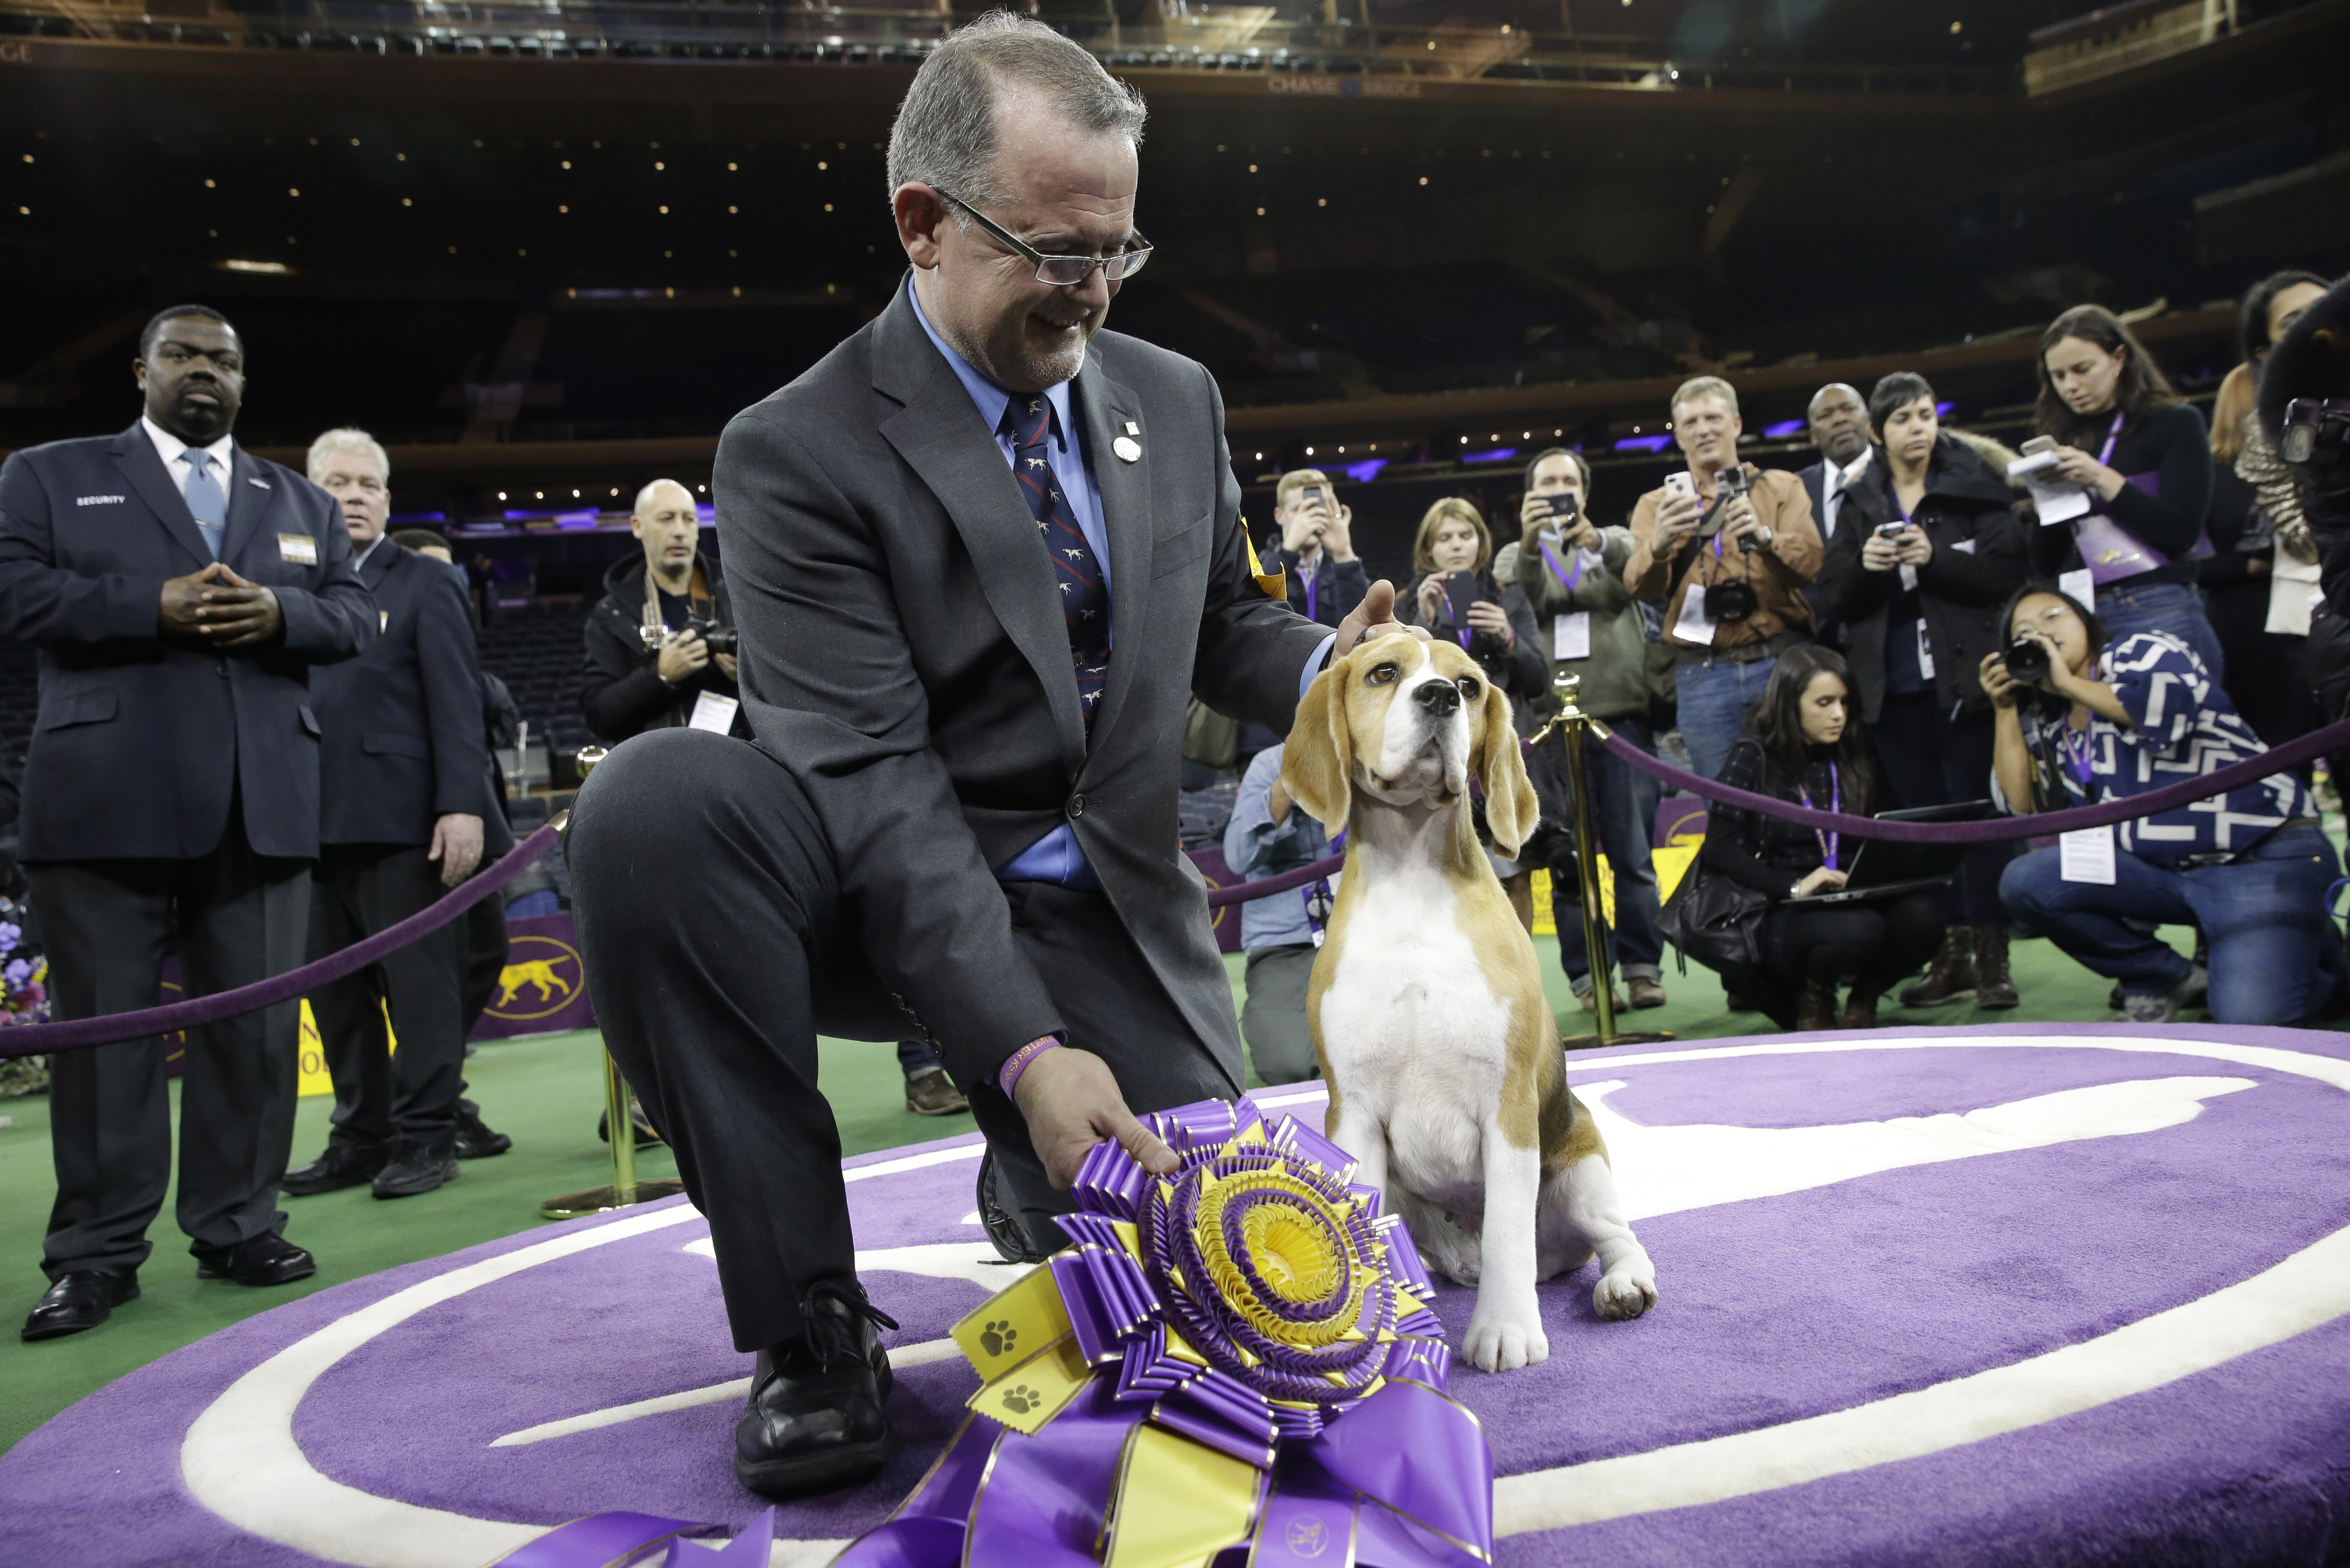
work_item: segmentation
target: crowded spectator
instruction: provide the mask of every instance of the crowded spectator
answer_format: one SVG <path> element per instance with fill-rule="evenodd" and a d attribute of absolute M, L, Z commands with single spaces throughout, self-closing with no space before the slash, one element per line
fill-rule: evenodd
<path fill-rule="evenodd" d="M 1239 1021 L 1254 1071 L 1267 1084 L 1292 1083 L 1316 1076 L 1318 1070 L 1306 1012 L 1308 983 L 1336 884 L 1336 877 L 1288 892 L 1273 894 L 1240 904 L 1246 995 Z M 1284 747 L 1278 742 L 1256 755 L 1243 776 L 1222 842 L 1226 867 L 1247 881 L 1262 880 L 1327 857 L 1333 851 L 1321 825 L 1293 803 L 1279 779 Z"/>
<path fill-rule="evenodd" d="M 2040 387 L 2035 421 L 2038 432 L 2055 441 L 2055 466 L 2033 477 L 2085 491 L 2089 510 L 2079 517 L 2031 529 L 2032 563 L 2035 575 L 2054 580 L 2069 572 L 2085 573 L 2098 617 L 2119 639 L 2141 630 L 2168 630 L 2193 648 L 2208 671 L 2223 674 L 2223 658 L 2197 592 L 2198 556 L 2210 553 L 2204 533 L 2211 494 L 2213 464 L 2202 415 L 2175 394 L 2160 369 L 2125 324 L 2105 307 L 2088 304 L 2064 312 L 2043 333 L 2036 366 Z"/>
<path fill-rule="evenodd" d="M 2208 977 L 2158 936 L 2158 924 L 2197 925 L 2209 941 L 2208 1004 L 2214 1021 L 2228 1024 L 2300 1024 L 2329 1007 L 2342 976 L 2342 945 L 2325 911 L 2324 894 L 2340 867 L 2306 787 L 2283 771 L 2210 799 L 2067 836 L 2063 846 L 2030 851 L 2007 866 L 2001 894 L 2014 916 L 2089 969 L 2118 982 L 2127 1023 L 2167 1023 Z M 2266 751 L 2184 637 L 2160 628 L 2115 636 L 2089 608 L 2055 588 L 2033 587 L 2019 594 L 2002 619 L 2016 644 L 2037 644 L 2043 668 L 2032 670 L 2013 653 L 1986 657 L 1979 673 L 1997 712 L 1995 780 L 2002 806 L 2022 815 L 2129 798 L 2244 761 Z"/>
<path fill-rule="evenodd" d="M 1318 469 L 1306 468 L 1284 473 L 1276 484 L 1275 517 L 1280 537 L 1261 560 L 1264 572 L 1285 571 L 1288 603 L 1302 616 L 1334 628 L 1360 603 L 1369 586 L 1367 572 L 1354 552 L 1351 536 L 1352 510 L 1337 502 L 1329 478 Z"/>
<path fill-rule="evenodd" d="M 0 636 L 39 649 L 39 704 L 23 779 L 20 844 L 46 947 L 55 1017 L 68 1021 L 157 1006 L 164 954 L 176 948 L 188 998 L 236 990 L 302 964 L 320 808 L 317 726 L 308 707 L 310 668 L 357 657 L 378 635 L 378 609 L 352 566 L 350 543 L 334 502 L 300 473 L 253 456 L 234 440 L 247 369 L 242 337 L 217 310 L 187 305 L 160 312 L 141 332 L 134 371 L 144 410 L 122 433 L 20 450 L 0 465 Z M 140 1293 L 137 1272 L 153 1250 L 146 1235 L 175 1172 L 164 1040 L 151 1037 L 53 1056 L 49 1116 L 57 1191 L 42 1249 L 49 1287 L 23 1326 L 26 1341 L 89 1330 Z M 176 1212 L 203 1278 L 275 1287 L 314 1275 L 313 1255 L 286 1240 L 276 1198 L 292 1143 L 299 1005 L 291 1000 L 187 1031 L 182 1064 Z"/>
<path fill-rule="evenodd" d="M 1453 636 L 1497 687 L 1510 697 L 1515 726 L 1522 734 L 1532 727 L 1535 704 L 1550 694 L 1550 661 L 1539 642 L 1527 597 L 1519 586 L 1498 581 L 1492 568 L 1493 551 L 1490 531 L 1474 505 L 1460 497 L 1444 497 L 1427 509 L 1415 539 L 1412 560 L 1414 577 L 1395 604 L 1399 621 L 1426 628 L 1433 636 Z M 1532 867 L 1493 853 L 1488 841 L 1487 853 L 1523 925 L 1533 927 Z M 1487 841 L 1480 803 L 1478 819 L 1481 841 Z"/>
<path fill-rule="evenodd" d="M 1870 395 L 1868 417 L 1882 453 L 1853 485 L 1814 595 L 1825 614 L 1846 627 L 1850 678 L 1892 801 L 1910 808 L 1979 800 L 1987 794 L 1992 751 L 1992 713 L 1977 672 L 1983 657 L 2003 647 L 2000 611 L 2027 576 L 2027 545 L 2008 478 L 1966 441 L 1939 428 L 1934 391 L 1922 377 L 1901 371 L 1881 379 Z M 1955 918 L 1926 977 L 1900 994 L 1903 1006 L 1928 1005 L 1971 993 L 1985 1010 L 2013 1008 L 2019 1001 L 2009 968 L 2009 931 L 1998 884 L 2012 846 L 1989 843 L 1970 847 L 1958 877 Z"/>
<path fill-rule="evenodd" d="M 2243 718 L 2266 745 L 2279 745 L 2317 726 L 2320 717 L 2304 670 L 2304 649 L 2320 575 L 2317 546 L 2306 523 L 2291 470 L 2278 456 L 2257 418 L 2257 379 L 2271 346 L 2324 290 L 2324 280 L 2302 271 L 2273 273 L 2247 291 L 2239 315 L 2242 361 L 2224 379 L 2213 410 L 2210 438 L 2215 466 L 2213 500 L 2207 527 L 2214 552 L 2199 564 L 2206 613 L 2225 656 L 2224 687 Z"/>
<path fill-rule="evenodd" d="M 310 898 L 309 957 L 318 960 L 414 916 L 514 844 L 495 798 L 482 719 L 481 677 L 461 574 L 385 536 L 390 502 L 388 454 L 362 431 L 338 428 L 318 436 L 307 452 L 309 476 L 340 505 L 358 573 L 378 605 L 380 635 L 358 659 L 316 670 L 310 680 L 310 704 L 320 724 L 321 843 Z M 286 1173 L 281 1188 L 296 1198 L 367 1183 L 380 1199 L 428 1193 L 457 1177 L 461 1128 L 474 1148 L 504 1139 L 463 1111 L 467 923 L 454 920 L 397 948 L 375 963 L 312 992 L 309 998 L 338 1101 L 327 1148 L 313 1163 Z M 390 1052 L 386 1023 L 400 1043 Z"/>
<path fill-rule="evenodd" d="M 691 492 L 673 480 L 655 480 L 639 492 L 630 523 L 641 551 L 615 564 L 605 576 L 605 593 L 586 623 L 582 702 L 589 728 L 602 741 L 616 743 L 649 729 L 688 726 L 748 736 L 748 724 L 740 715 L 733 625 L 727 588 L 716 563 L 699 549 L 700 514 Z"/>
<path fill-rule="evenodd" d="M 1825 546 L 1833 544 L 1845 492 L 1862 476 L 1872 454 L 1871 423 L 1866 402 L 1856 389 L 1846 383 L 1832 383 L 1818 389 L 1807 409 L 1808 436 L 1820 459 L 1798 472 Z"/>
<path fill-rule="evenodd" d="M 1528 468 L 1514 581 L 1527 597 L 1536 629 L 1534 646 L 1547 654 L 1554 678 L 1575 676 L 1578 709 L 1644 750 L 1651 750 L 1645 618 L 1622 579 L 1634 545 L 1627 528 L 1599 528 L 1589 514 L 1590 471 L 1579 452 L 1555 448 L 1537 455 Z M 1622 973 L 1632 1008 L 1664 1004 L 1657 880 L 1651 855 L 1657 794 L 1650 779 L 1595 744 L 1584 752 L 1594 834 L 1614 876 L 1616 920 L 1605 926 L 1607 973 Z M 1541 807 L 1543 825 L 1521 858 L 1540 860 L 1552 873 L 1552 901 L 1563 967 L 1586 1011 L 1597 1011 L 1573 857 L 1573 792 L 1566 774 L 1565 737 L 1556 736 L 1527 759 Z M 1556 700 L 1547 695 L 1534 705 L 1537 717 L 1556 711 Z"/>
<path fill-rule="evenodd" d="M 1814 621 L 1804 591 L 1818 573 L 1824 553 L 1804 486 L 1794 474 L 1742 464 L 1736 452 L 1742 428 L 1734 390 L 1718 377 L 1699 377 L 1683 383 L 1671 400 L 1674 435 L 1688 468 L 1638 500 L 1629 523 L 1635 546 L 1624 576 L 1634 597 L 1663 604 L 1665 641 L 1675 650 L 1678 723 L 1695 773 L 1716 777 L 1781 652 L 1808 640 Z"/>
<path fill-rule="evenodd" d="M 1723 972 L 1723 981 L 1781 1027 L 1810 1031 L 1839 1027 L 1835 993 L 1841 977 L 1854 977 L 1840 1026 L 1875 1028 L 1878 997 L 1925 962 L 1943 938 L 1945 892 L 1938 887 L 1838 905 L 1808 905 L 1808 899 L 1843 888 L 1856 846 L 1836 835 L 1717 803 L 1711 809 L 1700 858 L 1708 871 L 1727 877 L 1772 900 L 1761 918 L 1760 964 Z M 1719 777 L 1722 784 L 1822 811 L 1867 815 L 1878 806 L 1881 794 L 1863 726 L 1853 711 L 1852 682 L 1844 660 L 1832 650 L 1805 644 L 1776 659 L 1750 725 L 1733 743 Z"/>

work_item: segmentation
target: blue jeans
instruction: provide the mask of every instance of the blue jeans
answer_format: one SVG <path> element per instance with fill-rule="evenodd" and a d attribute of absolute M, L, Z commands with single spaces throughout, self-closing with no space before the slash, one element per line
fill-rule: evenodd
<path fill-rule="evenodd" d="M 2152 583 L 2124 589 L 2101 589 L 2095 597 L 2095 612 L 2105 624 L 2113 644 L 2118 644 L 2126 635 L 2153 630 L 2168 631 L 2184 641 L 2199 656 L 2215 684 L 2224 677 L 2224 657 L 2217 636 L 2206 616 L 2199 590 L 2185 584 Z"/>
<path fill-rule="evenodd" d="M 1592 794 L 1593 831 L 1616 878 L 1616 920 L 1611 929 L 1603 922 L 1609 966 L 1627 978 L 1660 978 L 1663 940 L 1657 925 L 1660 905 L 1651 852 L 1658 795 L 1652 780 L 1594 742 L 1586 746 L 1586 766 Z M 1591 982 L 1577 882 L 1553 868 L 1552 896 L 1563 967 L 1578 995 L 1589 990 Z M 1636 719 L 1610 721 L 1610 729 L 1647 752 L 1651 749 L 1646 724 Z"/>
<path fill-rule="evenodd" d="M 2114 885 L 2064 882 L 2055 847 L 2033 851 L 2009 863 L 2001 881 L 2001 897 L 2010 912 L 2089 969 L 2119 982 L 2125 995 L 2155 995 L 2178 987 L 2193 966 L 2155 935 L 2155 923 L 2199 924 L 2209 938 L 2209 1006 L 2214 1021 L 2227 1024 L 2299 1024 L 2328 1003 L 2342 966 L 2342 950 L 2322 900 L 2339 867 L 2332 843 L 2314 826 L 2297 826 L 2277 831 L 2240 863 L 2174 872 L 2118 850 Z"/>
<path fill-rule="evenodd" d="M 904 1076 L 910 1081 L 932 1072 L 944 1070 L 942 1060 L 926 1041 L 917 1040 L 901 1040 L 897 1045 L 897 1056 Z"/>
<path fill-rule="evenodd" d="M 1762 697 L 1776 660 L 1764 658 L 1742 663 L 1724 660 L 1677 664 L 1678 723 L 1696 773 L 1708 779 L 1718 778 L 1731 746 L 1744 728 L 1748 710 Z"/>

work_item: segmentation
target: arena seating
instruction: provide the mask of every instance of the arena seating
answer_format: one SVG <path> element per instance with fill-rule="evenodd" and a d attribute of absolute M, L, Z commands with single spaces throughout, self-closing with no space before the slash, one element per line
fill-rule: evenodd
<path fill-rule="evenodd" d="M 536 739 L 545 739 L 552 753 L 568 753 L 592 740 L 580 707 L 579 681 L 583 658 L 582 630 L 587 614 L 586 607 L 574 604 L 509 609 L 480 635 L 482 668 L 506 682 Z"/>

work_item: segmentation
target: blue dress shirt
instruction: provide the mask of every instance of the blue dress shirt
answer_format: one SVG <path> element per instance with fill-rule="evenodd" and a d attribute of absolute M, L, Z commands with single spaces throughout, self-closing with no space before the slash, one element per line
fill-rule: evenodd
<path fill-rule="evenodd" d="M 1051 469 L 1103 574 L 1105 590 L 1111 589 L 1110 553 L 1100 496 L 1074 414 L 1071 382 L 1063 382 L 1045 390 L 1054 414 L 1047 452 Z M 993 869 L 1002 881 L 1044 881 L 1088 891 L 1100 891 L 1100 882 L 1084 856 L 1070 824 L 1064 822 L 1014 857 Z M 1015 459 L 1014 444 L 999 429 L 1012 394 L 985 379 L 938 334 L 927 318 L 910 274 L 907 286 L 909 300 L 923 330 L 966 390 L 1010 469 Z M 1301 696 L 1326 659 L 1335 633 L 1308 661 L 1300 684 Z M 1110 639 L 1115 648 L 1115 609 L 1113 601 Z"/>

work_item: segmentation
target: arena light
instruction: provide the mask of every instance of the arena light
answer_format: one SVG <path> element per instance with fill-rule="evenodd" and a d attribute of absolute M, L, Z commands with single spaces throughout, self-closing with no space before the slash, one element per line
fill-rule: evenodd
<path fill-rule="evenodd" d="M 1780 421 L 1765 426 L 1762 432 L 1764 438 L 1773 440 L 1790 439 L 1803 434 L 1807 427 L 1807 421 L 1801 419 Z"/>
<path fill-rule="evenodd" d="M 1464 463 L 1477 463 L 1501 462 L 1515 457 L 1519 449 L 1514 447 L 1507 447 L 1461 454 L 1460 461 Z"/>
<path fill-rule="evenodd" d="M 1358 483 L 1371 483 L 1388 463 L 1387 459 L 1375 458 L 1347 465 L 1345 471 L 1349 477 Z"/>
<path fill-rule="evenodd" d="M 234 273 L 276 275 L 288 275 L 292 269 L 282 262 L 234 258 L 222 261 L 221 269 Z"/>
<path fill-rule="evenodd" d="M 1669 434 L 1621 438 L 1613 443 L 1614 449 L 1619 451 L 1644 451 L 1653 453 L 1661 452 L 1672 444 L 1672 437 Z"/>

